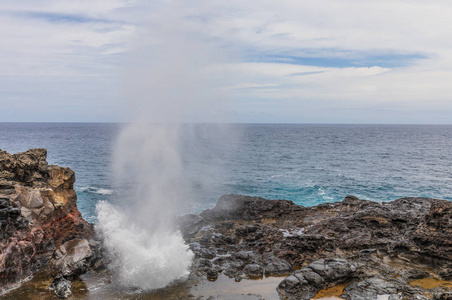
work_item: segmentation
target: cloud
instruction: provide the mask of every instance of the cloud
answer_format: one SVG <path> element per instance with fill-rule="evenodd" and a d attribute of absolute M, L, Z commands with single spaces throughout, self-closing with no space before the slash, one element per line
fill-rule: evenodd
<path fill-rule="evenodd" d="M 65 98 L 64 93 L 58 94 L 62 103 L 72 103 L 76 100 L 97 107 L 106 107 L 113 112 L 110 121 L 125 121 L 129 117 L 123 113 L 126 101 L 120 101 L 122 87 L 137 61 L 137 45 L 141 45 L 139 58 L 148 66 L 147 59 L 159 55 L 168 41 L 180 40 L 173 56 L 185 60 L 183 38 L 206 47 L 202 73 L 213 87 L 229 96 L 231 120 L 270 122 L 274 121 L 307 122 L 345 122 L 343 111 L 348 111 L 347 117 L 354 122 L 393 122 L 390 112 L 397 116 L 403 116 L 403 122 L 447 122 L 443 112 L 452 110 L 448 97 L 452 92 L 452 58 L 450 32 L 451 3 L 443 0 L 428 2 L 418 0 L 366 1 L 347 0 L 291 1 L 243 1 L 233 0 L 225 2 L 197 0 L 189 1 L 160 1 L 82 0 L 74 1 L 27 0 L 4 3 L 0 9 L 0 34 L 2 47 L 0 51 L 0 74 L 10 86 L 0 83 L 0 106 L 8 99 L 25 103 L 31 108 L 27 118 L 33 120 L 33 102 L 22 93 L 19 86 L 28 86 L 28 96 L 41 105 L 51 104 L 48 99 L 56 88 L 49 84 L 39 88 L 37 78 L 44 76 L 52 78 L 53 85 L 74 92 L 73 96 Z M 177 64 L 168 62 L 172 69 L 178 68 Z M 141 79 L 135 79 L 142 85 L 147 84 Z M 214 97 L 214 91 L 210 89 L 208 95 Z M 190 77 L 190 72 L 184 71 L 184 76 Z"/>

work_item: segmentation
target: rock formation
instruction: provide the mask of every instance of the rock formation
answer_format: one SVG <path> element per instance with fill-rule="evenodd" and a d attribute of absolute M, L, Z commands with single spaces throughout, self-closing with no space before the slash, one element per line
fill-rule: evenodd
<path fill-rule="evenodd" d="M 35 272 L 45 266 L 50 265 L 54 274 L 70 278 L 84 272 L 89 261 L 93 257 L 89 241 L 93 235 L 93 226 L 85 221 L 78 210 L 76 204 L 77 197 L 73 187 L 75 176 L 71 169 L 48 164 L 46 160 L 47 150 L 43 149 L 32 149 L 22 153 L 12 154 L 0 150 L 0 293 L 29 277 Z"/>
<path fill-rule="evenodd" d="M 268 200 L 261 198 L 237 195 L 223 195 L 213 209 L 206 210 L 199 215 L 186 215 L 179 218 L 181 232 L 196 256 L 193 266 L 193 274 L 213 280 L 221 273 L 237 280 L 260 278 L 264 276 L 283 276 L 277 290 L 281 299 L 308 299 L 334 296 L 349 300 L 398 299 L 452 299 L 452 201 L 424 198 L 404 198 L 384 203 L 371 202 L 348 195 L 342 202 L 322 204 L 314 207 L 303 207 L 286 200 Z M 76 196 L 73 186 L 75 179 L 73 170 L 46 164 L 46 149 L 34 149 L 13 155 L 0 150 L 0 293 L 25 279 L 41 268 L 48 265 L 56 278 L 51 286 L 57 296 L 63 298 L 71 295 L 70 280 L 94 265 L 100 264 L 101 245 L 93 239 L 93 226 L 82 219 L 76 205 Z"/>
<path fill-rule="evenodd" d="M 362 200 L 352 196 L 346 197 L 342 202 L 323 204 L 313 207 L 303 207 L 286 200 L 274 200 L 238 195 L 224 195 L 213 209 L 205 211 L 198 216 L 188 215 L 181 218 L 180 227 L 196 256 L 194 271 L 199 275 L 213 279 L 221 272 L 237 280 L 274 275 L 288 275 L 277 288 L 281 299 L 308 299 L 334 295 L 346 299 L 362 300 L 381 299 L 451 299 L 452 281 L 452 201 L 423 198 L 404 198 L 385 203 L 380 203 Z"/>

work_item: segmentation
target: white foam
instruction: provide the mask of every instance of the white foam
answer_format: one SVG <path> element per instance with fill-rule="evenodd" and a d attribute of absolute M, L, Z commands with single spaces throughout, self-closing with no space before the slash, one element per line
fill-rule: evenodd
<path fill-rule="evenodd" d="M 161 229 L 153 231 L 141 228 L 132 222 L 129 217 L 113 205 L 104 201 L 100 201 L 96 206 L 99 222 L 98 226 L 105 239 L 105 244 L 110 253 L 114 258 L 112 268 L 117 270 L 121 284 L 131 287 L 137 287 L 141 289 L 147 290 L 165 287 L 175 280 L 182 279 L 189 274 L 189 269 L 194 255 L 182 238 L 180 232 Z"/>
<path fill-rule="evenodd" d="M 109 195 L 113 194 L 113 191 L 108 189 L 99 188 L 95 190 L 94 189 L 94 193 L 102 195 Z"/>
<path fill-rule="evenodd" d="M 76 189 L 77 191 L 82 192 L 88 192 L 103 195 L 109 195 L 113 194 L 113 190 L 103 188 L 99 188 L 92 186 L 84 186 Z"/>

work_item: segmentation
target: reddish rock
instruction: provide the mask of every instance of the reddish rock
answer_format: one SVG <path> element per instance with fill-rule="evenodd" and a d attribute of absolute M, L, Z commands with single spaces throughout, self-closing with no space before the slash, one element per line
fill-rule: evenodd
<path fill-rule="evenodd" d="M 0 149 L 0 292 L 18 283 L 31 275 L 42 267 L 49 264 L 55 266 L 56 250 L 65 244 L 72 240 L 90 239 L 93 235 L 93 226 L 83 219 L 76 205 L 77 198 L 73 186 L 75 179 L 74 172 L 70 169 L 48 164 L 46 160 L 47 149 L 32 149 L 25 152 L 12 155 Z M 55 269 L 56 274 L 60 271 Z"/>

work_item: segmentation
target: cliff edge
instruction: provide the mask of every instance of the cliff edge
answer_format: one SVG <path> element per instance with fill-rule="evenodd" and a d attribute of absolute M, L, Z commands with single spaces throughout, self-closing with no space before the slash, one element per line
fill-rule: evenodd
<path fill-rule="evenodd" d="M 77 196 L 73 188 L 75 177 L 74 173 L 71 169 L 48 164 L 46 160 L 47 149 L 32 149 L 22 153 L 10 154 L 5 151 L 0 150 L 0 293 L 15 286 L 32 275 L 44 266 L 50 266 L 55 276 L 70 278 L 84 272 L 93 253 L 89 240 L 93 237 L 93 226 L 83 219 L 76 205 Z"/>

